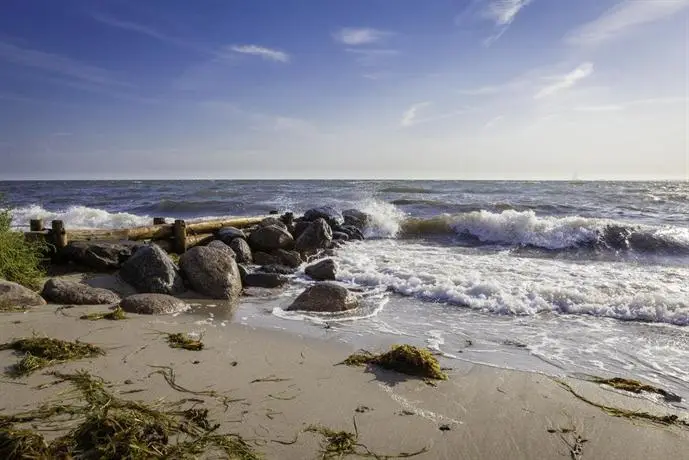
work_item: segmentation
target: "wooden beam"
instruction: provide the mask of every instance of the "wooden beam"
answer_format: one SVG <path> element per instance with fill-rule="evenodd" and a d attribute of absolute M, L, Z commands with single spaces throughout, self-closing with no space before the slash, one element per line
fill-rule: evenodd
<path fill-rule="evenodd" d="M 154 217 L 153 220 L 153 225 L 162 225 L 166 224 L 166 219 L 163 217 Z"/>
<path fill-rule="evenodd" d="M 192 248 L 190 247 L 205 245 L 209 243 L 215 239 L 214 234 L 210 233 L 202 234 L 188 235 L 186 240 L 187 244 L 187 249 Z"/>
<path fill-rule="evenodd" d="M 187 239 L 186 224 L 184 220 L 176 220 L 174 224 L 174 232 L 173 230 L 174 238 L 174 251 L 179 254 L 183 254 L 187 248 Z"/>
<path fill-rule="evenodd" d="M 66 232 L 64 226 L 64 222 L 61 220 L 52 220 L 52 229 L 53 243 L 55 247 L 58 252 L 66 246 L 68 241 Z"/>
<path fill-rule="evenodd" d="M 237 218 L 225 219 L 201 222 L 191 222 L 187 223 L 187 230 L 193 234 L 201 234 L 214 232 L 223 227 L 230 226 L 238 228 L 242 228 L 255 225 L 261 222 L 266 217 L 245 217 L 243 218 Z"/>

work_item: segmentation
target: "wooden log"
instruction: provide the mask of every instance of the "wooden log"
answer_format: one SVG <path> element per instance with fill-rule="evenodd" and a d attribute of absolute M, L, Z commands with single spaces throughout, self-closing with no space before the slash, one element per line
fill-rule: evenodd
<path fill-rule="evenodd" d="M 182 254 L 186 251 L 187 245 L 187 239 L 186 224 L 184 220 L 176 220 L 174 224 L 174 232 L 173 230 L 174 238 L 174 249 L 178 254 Z"/>
<path fill-rule="evenodd" d="M 154 217 L 153 220 L 153 225 L 162 225 L 166 224 L 166 219 L 163 217 Z"/>
<path fill-rule="evenodd" d="M 64 222 L 61 220 L 52 220 L 52 231 L 53 243 L 55 247 L 58 252 L 66 246 L 68 241 L 67 234 L 64 227 Z"/>
<path fill-rule="evenodd" d="M 206 233 L 204 234 L 188 235 L 186 239 L 187 245 L 187 249 L 196 246 L 205 245 L 209 243 L 215 239 L 214 234 L 210 233 Z"/>
<path fill-rule="evenodd" d="M 259 223 L 266 217 L 245 217 L 243 218 L 237 218 L 225 219 L 201 222 L 193 222 L 187 223 L 187 230 L 192 234 L 201 234 L 214 232 L 223 227 L 230 226 L 237 228 L 242 228 L 251 226 Z"/>
<path fill-rule="evenodd" d="M 153 240 L 169 238 L 173 236 L 173 224 L 162 225 L 116 229 L 98 229 L 68 230 L 68 240 L 140 240 L 149 239 Z"/>
<path fill-rule="evenodd" d="M 33 242 L 48 242 L 52 244 L 51 236 L 49 230 L 44 230 L 40 231 L 34 231 L 24 232 L 24 236 L 26 241 Z"/>
<path fill-rule="evenodd" d="M 42 219 L 31 219 L 30 222 L 30 231 L 35 232 L 43 231 L 44 229 L 44 224 Z"/>

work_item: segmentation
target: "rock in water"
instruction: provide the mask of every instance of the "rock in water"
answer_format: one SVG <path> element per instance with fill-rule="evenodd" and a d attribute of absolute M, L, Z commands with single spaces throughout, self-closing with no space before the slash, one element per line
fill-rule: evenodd
<path fill-rule="evenodd" d="M 311 278 L 318 281 L 335 280 L 336 265 L 333 259 L 326 259 L 306 267 L 305 270 L 305 274 Z"/>
<path fill-rule="evenodd" d="M 334 231 L 333 234 L 333 240 L 340 241 L 347 241 L 349 240 L 349 236 L 347 233 L 338 231 Z"/>
<path fill-rule="evenodd" d="M 343 216 L 340 212 L 329 206 L 325 206 L 308 210 L 304 215 L 304 220 L 309 221 L 314 221 L 320 218 L 324 219 L 330 226 L 338 226 L 344 224 L 344 220 Z"/>
<path fill-rule="evenodd" d="M 269 265 L 265 265 L 258 268 L 256 272 L 267 273 L 274 273 L 288 275 L 296 273 L 296 269 L 282 265 L 274 264 Z"/>
<path fill-rule="evenodd" d="M 255 264 L 260 265 L 272 265 L 279 264 L 280 261 L 278 257 L 261 251 L 259 251 L 254 253 L 253 259 Z"/>
<path fill-rule="evenodd" d="M 123 263 L 131 257 L 143 244 L 130 241 L 113 242 L 103 241 L 72 241 L 62 250 L 62 254 L 69 260 L 75 263 L 100 271 L 107 271 L 119 269 Z"/>
<path fill-rule="evenodd" d="M 304 253 L 309 253 L 324 249 L 329 247 L 332 241 L 332 229 L 324 219 L 318 218 L 309 225 L 297 239 L 295 247 L 297 251 Z"/>
<path fill-rule="evenodd" d="M 282 275 L 275 273 L 269 273 L 258 272 L 254 273 L 249 273 L 245 275 L 244 282 L 245 286 L 251 287 L 274 288 L 280 287 L 284 285 L 288 282 L 288 278 Z"/>
<path fill-rule="evenodd" d="M 343 211 L 344 224 L 348 226 L 353 226 L 362 231 L 368 226 L 372 219 L 370 215 L 364 212 L 360 211 L 356 209 L 350 209 Z"/>
<path fill-rule="evenodd" d="M 190 308 L 184 301 L 168 295 L 162 294 L 136 294 L 127 297 L 120 302 L 120 307 L 126 312 L 142 314 L 172 314 L 185 311 Z"/>
<path fill-rule="evenodd" d="M 310 224 L 310 222 L 303 220 L 299 220 L 294 223 L 293 228 L 292 234 L 294 235 L 295 240 L 307 229 Z"/>
<path fill-rule="evenodd" d="M 245 233 L 241 230 L 234 227 L 229 226 L 222 228 L 216 232 L 216 238 L 224 243 L 229 245 L 233 240 L 237 238 L 246 239 Z"/>
<path fill-rule="evenodd" d="M 151 244 L 139 248 L 122 266 L 119 273 L 121 278 L 140 292 L 145 293 L 176 294 L 181 293 L 184 289 L 183 281 L 174 263 L 170 258 L 165 251 L 155 244 Z"/>
<path fill-rule="evenodd" d="M 45 284 L 42 292 L 42 296 L 49 301 L 54 303 L 61 304 L 90 305 L 113 304 L 120 301 L 119 296 L 110 290 L 92 287 L 78 282 L 55 278 L 51 278 Z"/>
<path fill-rule="evenodd" d="M 274 225 L 270 225 L 259 228 L 252 232 L 249 238 L 249 243 L 252 249 L 263 251 L 271 251 L 277 249 L 290 249 L 294 244 L 294 240 L 291 234 L 284 228 Z"/>
<path fill-rule="evenodd" d="M 277 249 L 273 254 L 279 259 L 279 263 L 286 266 L 294 268 L 298 267 L 302 264 L 302 260 L 300 254 L 295 251 L 289 251 L 281 249 Z"/>
<path fill-rule="evenodd" d="M 250 246 L 244 239 L 240 238 L 236 238 L 231 241 L 229 245 L 231 249 L 235 252 L 236 256 L 236 261 L 239 263 L 249 264 L 253 263 L 253 258 Z"/>
<path fill-rule="evenodd" d="M 341 286 L 330 282 L 321 282 L 310 287 L 300 294 L 296 299 L 286 310 L 290 311 L 331 312 L 340 312 L 353 309 L 359 307 L 359 300 L 357 296 Z"/>
<path fill-rule="evenodd" d="M 279 218 L 275 217 L 268 217 L 259 222 L 258 227 L 260 228 L 270 226 L 272 225 L 277 226 L 284 229 L 287 229 L 287 227 L 283 221 Z"/>
<path fill-rule="evenodd" d="M 208 247 L 224 251 L 231 257 L 236 260 L 237 256 L 235 252 L 230 246 L 223 242 L 219 240 L 215 240 L 210 242 L 207 246 Z"/>
<path fill-rule="evenodd" d="M 0 306 L 8 307 L 19 306 L 17 307 L 45 305 L 46 301 L 41 296 L 29 289 L 16 283 L 0 279 Z"/>
<path fill-rule="evenodd" d="M 242 285 L 238 267 L 234 259 L 226 251 L 205 246 L 207 247 L 194 247 L 185 252 L 180 259 L 180 268 L 193 289 L 202 294 L 215 299 L 235 299 L 241 294 Z"/>

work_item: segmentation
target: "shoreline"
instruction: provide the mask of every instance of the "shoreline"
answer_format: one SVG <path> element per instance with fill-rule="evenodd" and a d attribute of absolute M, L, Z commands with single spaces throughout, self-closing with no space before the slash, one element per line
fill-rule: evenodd
<path fill-rule="evenodd" d="M 453 362 L 449 380 L 430 387 L 422 380 L 375 368 L 353 368 L 335 365 L 357 349 L 341 342 L 300 336 L 284 331 L 255 328 L 228 321 L 225 328 L 199 324 L 195 315 L 163 316 L 152 317 L 132 314 L 124 321 L 90 321 L 78 319 L 83 313 L 108 311 L 104 306 L 63 308 L 51 305 L 16 313 L 3 313 L 0 334 L 4 341 L 36 334 L 68 340 L 78 339 L 106 348 L 106 356 L 52 366 L 49 370 L 72 371 L 83 369 L 114 384 L 114 391 L 137 391 L 126 398 L 145 401 L 182 399 L 190 395 L 174 390 L 151 366 L 167 366 L 174 371 L 179 385 L 194 391 L 211 390 L 241 400 L 231 404 L 226 412 L 217 397 L 200 397 L 211 411 L 211 418 L 221 424 L 221 431 L 239 433 L 268 458 L 295 459 L 318 458 L 322 440 L 316 433 L 300 433 L 311 424 L 354 433 L 354 418 L 360 442 L 377 455 L 395 455 L 429 449 L 415 458 L 441 459 L 472 458 L 618 458 L 622 459 L 681 458 L 689 433 L 687 427 L 663 426 L 647 421 L 613 416 L 573 395 L 568 389 L 549 376 L 519 371 L 503 370 L 475 364 Z M 52 381 L 40 371 L 15 381 L 3 376 L 0 397 L 0 414 L 15 413 L 61 395 L 65 384 L 35 390 L 35 386 Z M 578 394 L 598 404 L 661 415 L 677 413 L 675 409 L 648 399 L 581 380 L 566 378 L 565 382 Z M 198 352 L 169 348 L 161 332 L 200 332 L 206 349 Z M 11 351 L 0 351 L 7 366 L 17 361 Z"/>

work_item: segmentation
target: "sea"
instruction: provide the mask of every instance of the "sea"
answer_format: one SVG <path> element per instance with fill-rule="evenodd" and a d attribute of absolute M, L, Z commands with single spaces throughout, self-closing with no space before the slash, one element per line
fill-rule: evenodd
<path fill-rule="evenodd" d="M 286 307 L 309 282 L 302 270 L 295 275 L 288 289 L 234 314 L 211 313 L 210 323 L 233 321 L 333 339 L 364 348 L 393 343 L 411 343 L 428 346 L 439 353 L 450 366 L 468 362 L 553 375 L 641 378 L 689 399 L 689 182 L 353 181 L 216 181 L 22 181 L 0 182 L 0 193 L 13 209 L 14 225 L 23 229 L 31 218 L 62 219 L 67 228 L 112 228 L 151 224 L 153 217 L 200 219 L 214 217 L 263 215 L 272 211 L 300 213 L 317 206 L 362 210 L 373 216 L 364 242 L 350 242 L 336 251 L 337 277 L 362 296 L 363 306 L 352 313 L 314 316 L 286 312 Z"/>

